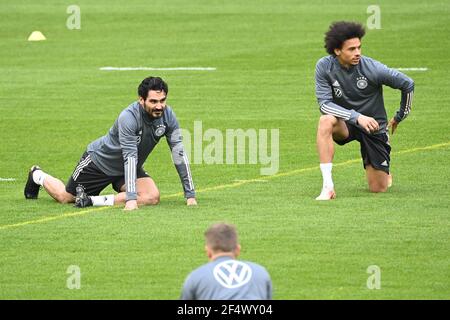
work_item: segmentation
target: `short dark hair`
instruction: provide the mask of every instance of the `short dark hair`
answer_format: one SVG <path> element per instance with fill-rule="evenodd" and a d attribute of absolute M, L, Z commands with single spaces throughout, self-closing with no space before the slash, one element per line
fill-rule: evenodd
<path fill-rule="evenodd" d="M 144 100 L 147 99 L 148 93 L 150 90 L 159 91 L 164 91 L 167 96 L 168 92 L 168 86 L 167 84 L 162 78 L 158 77 L 146 77 L 140 84 L 138 88 L 138 95 L 144 99 Z"/>
<path fill-rule="evenodd" d="M 327 52 L 331 55 L 335 55 L 334 49 L 341 49 L 344 42 L 349 39 L 356 38 L 361 39 L 365 34 L 365 30 L 362 24 L 356 22 L 340 21 L 338 22 L 333 22 L 330 26 L 328 32 L 325 33 L 325 47 Z"/>
<path fill-rule="evenodd" d="M 205 233 L 206 244 L 209 248 L 215 252 L 233 252 L 238 246 L 238 237 L 237 232 L 235 226 L 230 224 L 224 223 L 217 223 L 208 228 Z"/>

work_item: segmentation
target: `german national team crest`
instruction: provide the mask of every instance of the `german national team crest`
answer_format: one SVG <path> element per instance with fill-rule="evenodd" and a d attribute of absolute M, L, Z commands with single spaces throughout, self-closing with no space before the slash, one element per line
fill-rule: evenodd
<path fill-rule="evenodd" d="M 362 76 L 357 78 L 357 83 L 356 83 L 358 88 L 362 90 L 363 89 L 364 89 L 368 86 L 368 82 L 366 77 Z"/>
<path fill-rule="evenodd" d="M 158 125 L 155 131 L 155 135 L 158 137 L 159 137 L 163 136 L 166 130 L 166 128 L 163 124 L 159 124 L 161 125 Z"/>

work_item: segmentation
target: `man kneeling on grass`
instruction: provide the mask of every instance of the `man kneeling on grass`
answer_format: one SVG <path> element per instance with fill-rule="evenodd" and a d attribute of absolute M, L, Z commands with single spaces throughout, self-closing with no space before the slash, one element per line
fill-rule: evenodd
<path fill-rule="evenodd" d="M 317 144 L 323 181 L 322 191 L 316 200 L 330 200 L 336 197 L 331 171 L 334 152 L 334 146 L 333 141 L 340 145 L 356 140 L 360 143 L 360 148 L 370 192 L 385 192 L 392 183 L 392 177 L 390 173 L 390 154 L 391 148 L 387 128 L 390 127 L 393 135 L 400 122 L 406 118 L 411 109 L 414 87 L 414 82 L 404 74 L 368 57 L 361 55 L 361 40 L 365 33 L 364 29 L 361 24 L 343 21 L 332 24 L 325 36 L 325 47 L 329 55 L 320 59 L 316 66 L 316 94 L 322 115 L 320 118 L 317 133 Z M 401 100 L 399 109 L 393 118 L 388 122 L 383 99 L 382 85 L 401 90 Z"/>
<path fill-rule="evenodd" d="M 137 210 L 139 205 L 157 205 L 160 200 L 160 193 L 153 180 L 142 167 L 147 158 L 161 138 L 165 136 L 172 152 L 172 156 L 183 187 L 187 205 L 196 205 L 195 191 L 189 164 L 183 146 L 178 122 L 174 113 L 170 107 L 165 105 L 168 92 L 168 85 L 160 77 L 148 77 L 142 81 L 138 88 L 139 99 L 122 111 L 112 127 L 106 135 L 89 144 L 86 151 L 82 156 L 66 186 L 58 179 L 44 172 L 39 166 L 35 165 L 30 169 L 24 193 L 26 199 L 37 199 L 40 187 L 43 186 L 47 193 L 60 203 L 68 203 L 75 202 L 75 207 L 100 206 L 105 206 L 125 203 L 125 210 Z M 99 196 L 100 192 L 111 184 L 118 194 L 112 195 Z"/>

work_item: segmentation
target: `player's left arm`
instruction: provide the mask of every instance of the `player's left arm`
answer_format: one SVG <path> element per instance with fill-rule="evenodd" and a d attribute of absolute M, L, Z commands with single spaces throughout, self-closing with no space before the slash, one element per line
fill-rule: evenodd
<path fill-rule="evenodd" d="M 176 168 L 182 184 L 187 205 L 189 206 L 193 205 L 197 205 L 195 190 L 190 167 L 189 161 L 186 154 L 182 141 L 182 137 L 178 122 L 174 113 L 170 110 L 168 113 L 167 124 L 168 122 L 168 129 L 166 132 L 166 138 L 172 154 L 172 159 Z"/>
<path fill-rule="evenodd" d="M 136 167 L 138 159 L 137 142 L 138 137 L 137 137 L 136 133 L 138 126 L 136 119 L 129 110 L 125 109 L 119 116 L 118 120 L 119 142 L 121 147 L 124 164 L 124 174 L 126 190 L 126 199 L 125 210 L 131 210 L 138 209 L 137 200 L 137 191 L 136 186 L 137 174 Z"/>
<path fill-rule="evenodd" d="M 377 69 L 378 78 L 380 83 L 388 86 L 392 88 L 401 90 L 401 99 L 400 106 L 398 110 L 394 116 L 390 120 L 388 126 L 391 130 L 392 134 L 394 133 L 399 123 L 407 117 L 411 110 L 414 92 L 414 81 L 410 78 L 404 74 L 394 69 L 390 68 L 378 62 L 374 64 Z"/>

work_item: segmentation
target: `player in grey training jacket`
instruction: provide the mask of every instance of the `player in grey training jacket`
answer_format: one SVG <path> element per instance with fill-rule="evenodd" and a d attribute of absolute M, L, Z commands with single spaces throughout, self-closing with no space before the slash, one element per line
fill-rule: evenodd
<path fill-rule="evenodd" d="M 189 165 L 182 142 L 179 125 L 175 115 L 171 108 L 165 104 L 168 92 L 168 85 L 159 77 L 149 77 L 142 81 L 138 89 L 139 100 L 133 103 L 122 111 L 112 127 L 106 135 L 90 143 L 75 169 L 66 186 L 59 180 L 42 171 L 36 164 L 30 170 L 24 192 L 26 199 L 36 199 L 41 185 L 55 199 L 62 203 L 74 202 L 77 207 L 113 205 L 125 202 L 125 210 L 137 209 L 139 205 L 153 205 L 159 203 L 159 192 L 153 180 L 143 169 L 143 165 L 147 158 L 161 138 L 165 136 L 172 152 L 172 156 L 183 187 L 185 197 L 188 205 L 196 205 L 195 192 Z M 111 183 L 118 195 L 99 196 L 100 192 Z"/>
<path fill-rule="evenodd" d="M 251 262 L 236 260 L 240 252 L 241 248 L 238 242 L 237 231 L 233 225 L 223 223 L 219 223 L 211 226 L 205 233 L 206 244 L 205 249 L 210 262 L 200 267 L 189 274 L 185 281 L 180 298 L 184 300 L 268 300 L 272 299 L 272 283 L 269 275 L 265 268 L 257 264 Z"/>
<path fill-rule="evenodd" d="M 345 22 L 337 22 L 332 24 L 325 38 L 325 48 L 330 55 L 322 58 L 317 62 L 315 78 L 316 86 L 316 94 L 322 116 L 320 117 L 317 134 L 317 144 L 323 181 L 322 191 L 316 200 L 330 200 L 336 197 L 331 172 L 334 153 L 334 145 L 332 140 L 341 146 L 356 139 L 360 144 L 361 153 L 370 191 L 375 192 L 385 192 L 392 183 L 392 176 L 390 172 L 390 153 L 391 149 L 389 141 L 388 128 L 394 133 L 399 123 L 406 118 L 411 109 L 414 87 L 414 81 L 402 73 L 390 68 L 375 60 L 361 55 L 361 40 L 365 33 L 364 28 L 359 23 Z M 388 122 L 383 99 L 382 85 L 401 90 L 401 98 L 400 107 L 393 118 Z"/>

